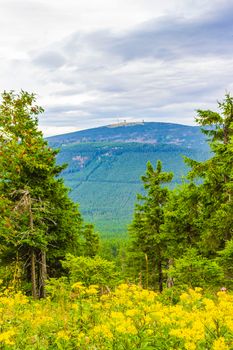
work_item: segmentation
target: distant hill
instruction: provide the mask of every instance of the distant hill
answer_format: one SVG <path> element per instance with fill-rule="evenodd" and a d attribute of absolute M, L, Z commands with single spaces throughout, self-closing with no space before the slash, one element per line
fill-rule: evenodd
<path fill-rule="evenodd" d="M 165 170 L 174 171 L 173 187 L 181 182 L 181 177 L 188 171 L 183 162 L 182 154 L 197 160 L 202 160 L 209 157 L 209 149 L 203 135 L 198 127 L 167 123 L 150 123 L 124 123 L 80 131 L 48 138 L 50 145 L 61 150 L 57 158 L 59 163 L 67 163 L 68 167 L 63 171 L 62 175 L 67 186 L 71 188 L 70 196 L 80 204 L 80 209 L 86 220 L 95 224 L 96 228 L 104 235 L 122 235 L 131 221 L 137 192 L 142 192 L 141 176 L 145 171 L 147 161 L 150 160 L 154 166 L 159 158 L 162 162 Z"/>
<path fill-rule="evenodd" d="M 75 143 L 112 142 L 134 142 L 156 144 L 171 144 L 194 148 L 197 146 L 197 141 L 204 145 L 205 141 L 200 131 L 199 127 L 195 126 L 179 125 L 179 124 L 156 122 L 145 122 L 140 123 L 124 123 L 114 124 L 102 127 L 79 131 L 67 134 L 50 137 L 49 140 L 53 145 L 58 146 Z"/>

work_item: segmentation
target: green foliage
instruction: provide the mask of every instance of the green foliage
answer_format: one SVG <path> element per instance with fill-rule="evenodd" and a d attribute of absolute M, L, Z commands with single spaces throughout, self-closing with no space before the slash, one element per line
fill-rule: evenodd
<path fill-rule="evenodd" d="M 83 222 L 77 206 L 68 196 L 68 191 L 62 180 L 57 177 L 65 167 L 56 165 L 56 156 L 58 152 L 49 147 L 48 143 L 43 138 L 42 134 L 38 129 L 37 115 L 44 110 L 35 104 L 35 95 L 22 91 L 18 94 L 11 92 L 2 94 L 2 102 L 0 106 L 0 216 L 0 236 L 1 240 L 0 255 L 2 263 L 19 262 L 25 267 L 23 276 L 28 283 L 31 275 L 33 297 L 44 296 L 45 280 L 48 274 L 52 276 L 61 274 L 61 267 L 58 261 L 68 252 L 78 253 L 80 246 L 79 241 L 82 234 L 87 236 L 86 243 L 94 235 L 91 231 L 87 234 L 87 228 L 83 228 Z M 46 268 L 49 261 L 49 269 Z M 94 254 L 94 249 L 90 254 Z"/>
<path fill-rule="evenodd" d="M 208 135 L 212 152 L 211 158 L 202 162 L 185 157 L 185 161 L 191 168 L 187 178 L 189 181 L 171 192 L 167 197 L 165 203 L 161 203 L 157 209 L 152 197 L 148 196 L 149 209 L 140 205 L 135 213 L 133 225 L 136 244 L 132 247 L 133 253 L 129 262 L 135 272 L 141 271 L 139 278 L 145 286 L 150 285 L 156 273 L 156 264 L 152 265 L 151 261 L 163 261 L 163 272 L 168 271 L 168 279 L 169 285 L 180 286 L 184 285 L 193 286 L 204 286 L 220 284 L 230 285 L 232 277 L 229 261 L 231 261 L 231 245 L 225 242 L 231 241 L 233 232 L 233 207 L 232 203 L 233 187 L 233 148 L 232 144 L 233 136 L 233 98 L 227 93 L 223 102 L 219 103 L 221 114 L 215 112 L 198 110 L 197 122 L 204 128 L 204 133 Z M 147 191 L 151 186 L 146 177 L 142 177 Z M 157 226 L 157 240 L 152 239 L 156 224 Z M 217 253 L 221 248 L 220 258 L 215 260 Z M 147 176 L 149 172 L 154 173 L 150 163 Z M 151 221 L 147 218 L 153 211 L 155 207 L 154 216 L 151 214 Z M 157 272 L 161 271 L 161 266 L 157 266 Z M 139 262 L 135 265 L 132 264 L 132 260 Z M 225 273 L 225 281 L 223 277 L 223 268 Z M 159 173 L 160 165 L 156 168 Z M 145 196 L 138 196 L 145 200 Z M 151 248 L 151 255 L 147 254 Z M 175 266 L 172 265 L 175 257 Z M 166 258 L 169 263 L 165 264 Z M 156 192 L 160 193 L 157 187 Z"/>
<path fill-rule="evenodd" d="M 153 165 L 160 159 L 164 165 L 165 171 L 174 171 L 174 176 L 173 180 L 169 186 L 172 188 L 178 184 L 181 184 L 181 177 L 187 173 L 188 167 L 183 163 L 182 155 L 200 160 L 208 159 L 209 154 L 209 150 L 200 135 L 199 130 L 188 126 L 183 135 L 181 126 L 176 127 L 177 135 L 182 141 L 182 145 L 171 143 L 175 135 L 171 136 L 172 130 L 169 129 L 169 125 L 165 124 L 168 129 L 164 132 L 163 143 L 152 144 L 135 142 L 113 142 L 114 140 L 95 142 L 75 143 L 75 140 L 71 141 L 64 139 L 60 145 L 61 149 L 57 157 L 59 164 L 68 163 L 68 167 L 62 172 L 65 184 L 71 188 L 70 196 L 75 201 L 80 202 L 80 209 L 85 219 L 89 222 L 94 223 L 97 230 L 101 233 L 101 237 L 126 237 L 127 225 L 130 223 L 134 208 L 135 197 L 137 193 L 143 193 L 143 187 L 140 182 L 140 177 L 146 167 L 148 159 Z M 130 129 L 126 129 L 129 141 L 135 137 Z M 91 130 L 89 130 L 86 137 L 90 138 Z M 194 142 L 190 145 L 189 138 L 193 138 Z M 157 127 L 155 122 L 153 126 L 152 131 Z M 158 129 L 157 138 L 162 131 Z M 56 142 L 50 141 L 51 145 L 56 145 Z M 114 129 L 117 134 L 121 131 Z M 110 130 L 107 128 L 106 133 Z M 143 133 L 143 129 L 139 132 Z"/>
<path fill-rule="evenodd" d="M 123 239 L 115 238 L 111 238 L 101 239 L 100 246 L 99 255 L 103 258 L 114 262 L 119 270 L 120 270 L 122 275 L 124 275 L 126 266 L 127 256 L 129 244 L 129 239 L 128 237 L 126 238 L 121 238 Z"/>
<path fill-rule="evenodd" d="M 192 168 L 188 176 L 191 180 L 197 178 L 201 178 L 202 182 L 199 186 L 199 224 L 202 230 L 200 242 L 200 248 L 202 245 L 204 254 L 216 255 L 216 251 L 223 248 L 226 241 L 231 239 L 233 234 L 233 206 L 232 202 L 233 188 L 233 142 L 233 98 L 227 93 L 222 103 L 218 103 L 221 114 L 209 111 L 198 111 L 197 122 L 204 127 L 204 131 L 209 137 L 210 144 L 213 154 L 211 158 L 203 162 L 199 162 L 188 159 L 185 160 Z M 206 126 L 211 126 L 207 130 Z"/>
<path fill-rule="evenodd" d="M 202 227 L 200 225 L 200 216 L 202 213 L 203 207 L 200 206 L 200 194 L 199 187 L 194 183 L 188 183 L 173 190 L 170 196 L 165 209 L 163 230 L 169 233 L 169 244 L 166 246 L 170 257 L 177 257 L 181 256 L 186 248 L 191 246 L 196 247 L 199 245 Z"/>
<path fill-rule="evenodd" d="M 48 296 L 53 300 L 59 300 L 61 304 L 61 302 L 65 302 L 69 299 L 71 286 L 67 277 L 63 276 L 64 277 L 56 278 L 51 278 L 47 280 L 46 285 L 46 291 Z"/>
<path fill-rule="evenodd" d="M 82 245 L 83 249 L 82 248 L 84 256 L 94 257 L 97 253 L 99 249 L 100 242 L 99 241 L 99 237 L 97 233 L 95 232 L 94 231 L 94 226 L 91 224 L 85 224 L 82 231 L 82 234 L 84 241 Z"/>
<path fill-rule="evenodd" d="M 79 257 L 68 254 L 62 264 L 65 269 L 67 269 L 69 278 L 72 283 L 80 281 L 86 286 L 93 284 L 97 284 L 103 287 L 111 287 L 117 284 L 119 277 L 114 263 L 106 260 L 98 256 L 93 258 L 89 257 L 79 256 Z"/>
<path fill-rule="evenodd" d="M 233 286 L 233 239 L 228 241 L 227 241 L 224 249 L 218 252 L 219 256 L 219 258 L 217 258 L 218 263 L 222 266 L 224 271 L 225 275 L 224 285 L 232 288 Z"/>
<path fill-rule="evenodd" d="M 180 289 L 191 287 L 218 288 L 222 286 L 232 287 L 233 274 L 232 266 L 233 258 L 233 199 L 233 98 L 227 93 L 223 102 L 219 103 L 220 113 L 198 110 L 197 122 L 203 127 L 203 132 L 208 136 L 212 153 L 210 159 L 205 160 L 208 152 L 202 153 L 169 143 L 162 144 L 124 143 L 126 136 L 125 129 L 119 142 L 94 142 L 83 144 L 65 144 L 60 155 L 48 145 L 38 130 L 37 116 L 43 110 L 35 104 L 35 96 L 22 91 L 18 96 L 12 92 L 3 94 L 0 109 L 0 253 L 1 264 L 0 275 L 6 285 L 25 290 L 32 286 L 33 297 L 45 296 L 45 280 L 50 276 L 47 291 L 56 299 L 56 289 L 61 285 L 64 302 L 68 300 L 70 284 L 81 281 L 86 287 L 97 284 L 104 290 L 114 287 L 122 279 L 162 291 L 166 281 L 169 287 L 162 299 L 165 303 L 176 303 Z M 71 197 L 82 201 L 84 214 L 102 230 L 102 237 L 112 235 L 112 239 L 100 242 L 92 224 L 84 223 L 78 208 L 69 197 L 61 175 L 72 188 Z M 134 195 L 138 191 L 138 202 L 135 207 L 133 221 L 129 228 L 130 242 L 125 239 L 120 241 L 113 238 L 125 231 L 126 225 L 132 212 Z M 192 167 L 183 183 L 179 176 L 184 175 L 187 165 Z M 56 160 L 70 162 L 69 168 L 55 164 Z M 181 153 L 186 155 L 186 165 L 181 166 Z M 168 163 L 163 171 L 158 157 Z M 148 159 L 145 175 L 138 179 Z M 169 170 L 173 167 L 175 175 L 172 183 L 173 174 Z M 151 161 L 157 164 L 154 169 Z"/>
<path fill-rule="evenodd" d="M 161 187 L 162 184 L 170 182 L 174 174 L 166 172 L 162 172 L 162 164 L 159 160 L 155 170 L 149 161 L 147 164 L 146 174 L 142 178 L 146 195 L 144 196 L 138 194 L 138 200 L 143 204 L 137 204 L 135 208 L 135 212 L 133 221 L 130 227 L 130 232 L 132 239 L 132 245 L 131 250 L 140 252 L 139 257 L 141 267 L 144 265 L 144 282 L 147 287 L 150 286 L 156 288 L 156 284 L 155 280 L 158 270 L 158 282 L 160 291 L 162 290 L 163 286 L 162 265 L 168 257 L 166 255 L 165 249 L 168 239 L 166 232 L 161 228 L 164 223 L 164 208 L 169 196 L 169 190 L 165 187 Z"/>
<path fill-rule="evenodd" d="M 220 286 L 224 279 L 223 271 L 221 267 L 217 263 L 217 262 L 210 259 L 204 257 L 199 254 L 195 248 L 189 248 L 183 256 L 175 260 L 175 264 L 169 271 L 169 276 L 173 278 L 175 286 L 186 286 L 191 288 L 196 287 L 201 287 L 201 288 L 213 286 Z"/>

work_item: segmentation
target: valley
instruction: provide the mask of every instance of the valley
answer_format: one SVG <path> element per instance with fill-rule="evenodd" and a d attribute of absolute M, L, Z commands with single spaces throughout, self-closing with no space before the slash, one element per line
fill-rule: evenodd
<path fill-rule="evenodd" d="M 157 160 L 162 160 L 164 171 L 173 171 L 174 175 L 171 187 L 181 184 L 188 167 L 184 164 L 183 155 L 200 161 L 209 157 L 209 149 L 198 127 L 186 126 L 177 124 L 159 123 L 143 123 L 141 124 L 125 124 L 113 127 L 109 126 L 81 131 L 74 133 L 52 137 L 48 139 L 51 146 L 60 149 L 57 159 L 59 164 L 67 163 L 67 167 L 62 173 L 65 183 L 70 189 L 70 197 L 80 204 L 80 210 L 86 221 L 93 223 L 102 237 L 126 236 L 127 226 L 131 221 L 137 194 L 143 191 L 140 177 L 145 173 L 147 160 L 156 165 Z"/>

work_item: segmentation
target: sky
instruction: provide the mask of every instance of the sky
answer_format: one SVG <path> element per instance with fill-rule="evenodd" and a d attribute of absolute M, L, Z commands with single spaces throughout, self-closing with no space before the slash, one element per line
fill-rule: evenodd
<path fill-rule="evenodd" d="M 233 92 L 233 0 L 61 0 L 0 0 L 0 63 L 1 67 L 0 91 L 11 90 L 18 92 L 22 89 L 37 94 L 37 103 L 46 110 L 39 118 L 39 126 L 45 136 L 60 134 L 109 124 L 124 120 L 129 121 L 158 121 L 194 125 L 196 109 L 216 109 L 217 101 L 223 99 L 225 92 Z"/>

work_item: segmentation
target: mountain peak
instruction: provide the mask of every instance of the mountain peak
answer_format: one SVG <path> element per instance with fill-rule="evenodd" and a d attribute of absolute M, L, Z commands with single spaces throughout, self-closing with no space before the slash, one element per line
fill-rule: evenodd
<path fill-rule="evenodd" d="M 122 122 L 123 121 L 107 125 L 106 127 L 110 128 L 123 127 L 138 125 L 144 125 L 145 123 L 144 121 L 138 122 L 126 122 L 126 120 L 125 120 Z"/>
<path fill-rule="evenodd" d="M 61 135 L 55 136 L 48 138 L 49 143 L 53 146 L 58 147 L 64 145 L 80 143 L 115 142 L 129 143 L 130 142 L 157 144 L 171 144 L 188 147 L 196 147 L 197 137 L 201 143 L 204 143 L 204 138 L 200 131 L 199 127 L 171 123 L 157 122 L 128 122 L 124 121 L 108 125 L 101 127 L 89 129 Z"/>

